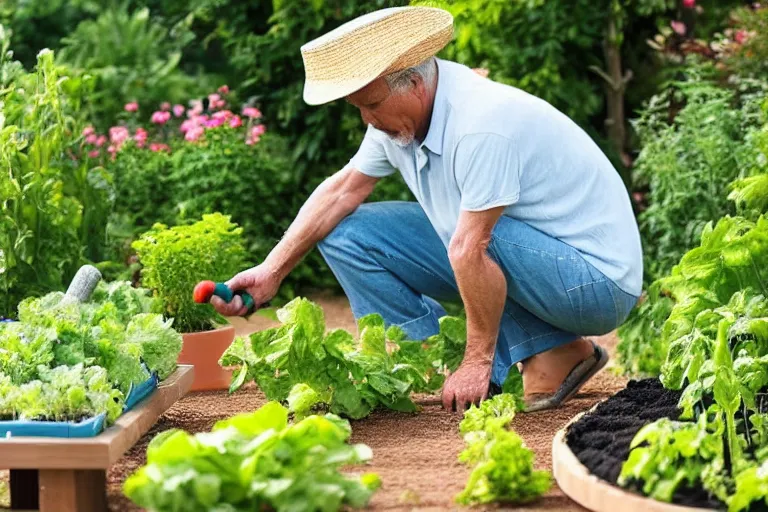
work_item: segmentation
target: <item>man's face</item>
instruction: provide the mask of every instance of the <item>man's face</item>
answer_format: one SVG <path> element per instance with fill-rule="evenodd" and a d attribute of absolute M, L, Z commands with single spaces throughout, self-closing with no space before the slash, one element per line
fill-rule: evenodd
<path fill-rule="evenodd" d="M 424 87 L 422 81 L 416 80 L 412 87 L 402 92 L 392 92 L 383 76 L 360 90 L 347 97 L 347 101 L 359 109 L 363 121 L 366 125 L 371 124 L 375 128 L 387 134 L 392 141 L 401 146 L 406 146 L 412 143 L 424 111 L 423 106 Z"/>

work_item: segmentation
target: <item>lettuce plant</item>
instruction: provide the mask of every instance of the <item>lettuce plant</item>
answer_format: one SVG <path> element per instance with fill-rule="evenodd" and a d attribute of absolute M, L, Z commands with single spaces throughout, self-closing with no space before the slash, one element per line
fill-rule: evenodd
<path fill-rule="evenodd" d="M 473 405 L 464 413 L 464 417 L 460 424 L 460 431 L 464 438 L 465 448 L 459 456 L 459 461 L 473 468 L 464 489 L 456 497 L 457 503 L 465 505 L 487 504 L 495 502 L 504 503 L 525 503 L 533 500 L 548 491 L 551 486 L 551 476 L 545 471 L 533 470 L 534 453 L 526 447 L 521 437 L 513 431 L 507 429 L 516 412 L 523 407 L 521 385 L 518 394 L 510 393 L 501 393 L 481 403 L 480 408 Z M 514 372 L 508 381 L 520 378 L 519 373 Z"/>
<path fill-rule="evenodd" d="M 170 511 L 219 510 L 223 511 L 258 510 L 332 511 L 345 507 L 364 508 L 372 495 L 380 486 L 379 476 L 370 472 L 357 477 L 340 474 L 340 468 L 362 464 L 372 459 L 372 451 L 365 445 L 347 443 L 352 431 L 348 422 L 332 414 L 310 416 L 292 424 L 288 422 L 289 410 L 275 402 L 269 402 L 254 412 L 242 414 L 217 422 L 209 432 L 194 434 L 175 429 L 160 433 L 150 443 L 147 450 L 147 462 L 126 480 L 123 489 L 126 496 L 139 506 L 159 512 Z"/>
<path fill-rule="evenodd" d="M 20 322 L 0 323 L 0 415 L 8 419 L 75 420 L 106 413 L 108 425 L 121 413 L 123 402 L 131 387 L 147 380 L 153 371 L 162 380 L 174 371 L 182 343 L 181 335 L 172 328 L 172 320 L 166 320 L 159 314 L 150 312 L 153 302 L 147 291 L 130 287 L 128 283 L 100 283 L 89 302 L 81 303 L 63 301 L 64 293 L 52 292 L 41 297 L 24 299 L 18 306 Z"/>
<path fill-rule="evenodd" d="M 277 311 L 280 326 L 254 333 L 248 338 L 237 337 L 220 359 L 221 366 L 236 367 L 230 389 L 232 393 L 247 382 L 254 380 L 270 400 L 288 401 L 291 411 L 301 416 L 318 407 L 325 406 L 333 413 L 356 419 L 366 416 L 379 405 L 403 412 L 417 411 L 410 397 L 411 392 L 428 392 L 441 388 L 444 379 L 442 359 L 447 335 L 439 334 L 422 343 L 406 340 L 403 331 L 395 327 L 386 328 L 380 315 L 371 315 L 361 318 L 358 324 L 359 340 L 343 329 L 326 330 L 323 312 L 319 306 L 304 298 L 296 298 Z M 445 317 L 441 325 L 455 327 L 449 317 Z M 453 352 L 461 342 L 452 340 L 450 347 Z"/>

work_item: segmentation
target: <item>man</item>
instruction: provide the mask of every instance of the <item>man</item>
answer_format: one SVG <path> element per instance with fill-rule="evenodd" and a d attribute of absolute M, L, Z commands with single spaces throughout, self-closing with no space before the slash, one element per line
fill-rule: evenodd
<path fill-rule="evenodd" d="M 498 391 L 512 365 L 521 362 L 528 412 L 555 407 L 574 395 L 608 360 L 605 350 L 581 336 L 605 334 L 623 323 L 641 292 L 642 261 L 639 234 L 626 190 L 614 168 L 587 134 L 551 105 L 520 90 L 488 80 L 465 66 L 433 57 L 452 37 L 452 17 L 441 9 L 408 7 L 382 10 L 358 18 L 301 47 L 307 74 L 303 99 L 314 105 L 343 98 L 359 109 L 368 130 L 359 149 L 347 166 L 321 184 L 301 209 L 289 230 L 263 263 L 234 277 L 229 283 L 233 289 L 247 289 L 258 305 L 273 297 L 285 276 L 316 243 L 348 296 L 354 316 L 381 313 L 388 324 L 400 325 L 414 341 L 439 332 L 438 319 L 446 313 L 436 300 L 460 297 L 466 309 L 468 337 L 463 363 L 446 381 L 442 392 L 443 405 L 460 411 Z M 419 202 L 363 203 L 379 180 L 394 173 L 398 170 Z M 237 298 L 229 306 L 216 299 L 216 309 L 226 315 L 243 314 L 242 305 Z"/>

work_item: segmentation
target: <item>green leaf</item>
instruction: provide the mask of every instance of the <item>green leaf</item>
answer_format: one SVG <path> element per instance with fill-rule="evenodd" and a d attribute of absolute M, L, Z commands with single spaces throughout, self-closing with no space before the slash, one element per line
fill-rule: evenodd
<path fill-rule="evenodd" d="M 235 375 L 230 384 L 229 389 L 229 393 L 233 393 L 240 388 L 244 384 L 249 368 L 247 363 L 243 363 L 242 365 Z"/>

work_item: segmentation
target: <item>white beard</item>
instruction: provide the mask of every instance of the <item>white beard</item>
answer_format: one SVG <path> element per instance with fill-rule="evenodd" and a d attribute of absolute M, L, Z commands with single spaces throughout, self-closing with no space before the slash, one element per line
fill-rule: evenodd
<path fill-rule="evenodd" d="M 395 137 L 388 137 L 392 142 L 401 147 L 405 148 L 411 145 L 415 139 L 414 135 L 410 134 L 399 134 Z"/>

